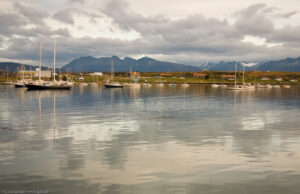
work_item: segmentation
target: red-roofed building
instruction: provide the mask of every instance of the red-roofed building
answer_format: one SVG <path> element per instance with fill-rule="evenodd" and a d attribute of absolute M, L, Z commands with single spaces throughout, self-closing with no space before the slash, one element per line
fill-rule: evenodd
<path fill-rule="evenodd" d="M 202 73 L 193 73 L 193 77 L 198 78 L 206 79 L 207 75 L 208 74 Z"/>
<path fill-rule="evenodd" d="M 140 77 L 141 76 L 140 72 L 130 72 L 130 77 Z"/>
<path fill-rule="evenodd" d="M 171 77 L 173 75 L 170 73 L 160 73 L 160 76 L 163 77 Z"/>
<path fill-rule="evenodd" d="M 236 77 L 235 75 L 231 75 L 223 74 L 222 76 L 221 74 L 221 79 L 226 80 L 234 81 Z"/>

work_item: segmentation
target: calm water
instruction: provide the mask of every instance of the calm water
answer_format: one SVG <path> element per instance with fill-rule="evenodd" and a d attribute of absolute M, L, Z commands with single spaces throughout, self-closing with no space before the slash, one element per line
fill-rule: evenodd
<path fill-rule="evenodd" d="M 21 193 L 124 193 L 128 194 L 181 193 L 201 194 L 206 193 L 238 194 L 299 193 L 300 189 L 300 88 L 282 89 L 263 89 L 239 92 L 205 86 L 191 86 L 186 89 L 179 87 L 165 87 L 110 89 L 106 89 L 101 86 L 74 87 L 71 91 L 30 91 L 2 85 L 0 89 L 0 193 Z"/>

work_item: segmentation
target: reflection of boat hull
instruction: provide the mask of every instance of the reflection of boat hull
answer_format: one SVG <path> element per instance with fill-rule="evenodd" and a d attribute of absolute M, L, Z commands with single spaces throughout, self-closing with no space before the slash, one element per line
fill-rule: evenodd
<path fill-rule="evenodd" d="M 282 85 L 282 88 L 291 88 L 291 86 L 289 85 Z"/>
<path fill-rule="evenodd" d="M 276 88 L 280 88 L 280 85 L 274 85 L 271 87 Z"/>
<path fill-rule="evenodd" d="M 39 85 L 31 84 L 27 84 L 26 86 L 28 90 L 69 90 L 73 87 L 72 86 L 64 85 Z"/>
<path fill-rule="evenodd" d="M 14 85 L 14 83 L 12 82 L 3 82 L 0 84 L 5 85 Z"/>

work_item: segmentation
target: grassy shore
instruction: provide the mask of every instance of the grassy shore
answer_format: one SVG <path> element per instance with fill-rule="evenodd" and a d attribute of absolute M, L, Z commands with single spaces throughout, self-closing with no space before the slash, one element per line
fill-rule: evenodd
<path fill-rule="evenodd" d="M 161 77 L 159 73 L 141 73 L 140 77 L 138 78 L 138 82 L 142 83 L 146 82 L 153 83 L 161 83 L 159 82 L 168 83 L 173 83 L 180 84 L 184 83 L 195 84 L 210 84 L 214 83 L 223 84 L 234 84 L 234 81 L 226 80 L 221 78 L 223 74 L 230 75 L 234 75 L 234 72 L 204 72 L 207 76 L 204 78 L 197 78 L 193 77 L 193 72 L 175 72 L 177 73 L 172 73 L 170 77 Z M 281 85 L 283 84 L 296 85 L 300 85 L 300 73 L 294 72 L 245 72 L 244 79 L 245 83 L 260 84 L 273 84 L 271 85 L 277 84 Z M 106 81 L 110 79 L 110 74 L 106 74 L 102 77 L 98 77 L 98 79 L 92 76 L 86 75 L 82 75 L 84 78 L 84 82 L 97 82 L 101 83 Z M 116 73 L 114 80 L 122 83 L 127 82 L 131 82 L 132 78 L 128 77 L 128 73 Z M 242 73 L 237 73 L 237 83 L 243 83 Z M 283 78 L 281 82 L 274 79 L 279 77 Z M 270 80 L 261 80 L 262 77 L 266 77 Z M 291 82 L 292 78 L 298 81 L 296 82 Z M 75 80 L 78 75 L 72 75 Z"/>
<path fill-rule="evenodd" d="M 213 83 L 224 84 L 233 84 L 235 81 L 226 80 L 222 79 L 222 75 L 234 75 L 234 72 L 228 72 L 212 71 L 208 72 L 201 72 L 206 74 L 205 78 L 199 78 L 193 77 L 193 72 L 177 72 L 171 73 L 170 77 L 161 77 L 159 73 L 141 73 L 140 77 L 136 79 L 141 83 L 147 82 L 152 83 L 161 83 L 159 82 L 168 83 L 173 83 L 180 84 L 184 83 L 195 84 L 209 84 Z M 277 84 L 281 85 L 283 84 L 296 85 L 300 85 L 300 73 L 294 72 L 245 72 L 244 79 L 246 83 L 259 84 Z M 110 74 L 108 73 L 101 77 L 91 76 L 87 73 L 75 73 L 71 74 L 70 73 L 66 74 L 61 74 L 60 78 L 69 79 L 73 80 L 77 83 L 86 82 L 93 82 L 104 83 L 105 81 L 110 79 Z M 133 78 L 129 78 L 128 73 L 115 73 L 115 77 L 114 80 L 123 83 L 127 82 L 131 82 Z M 237 75 L 237 83 L 242 83 L 243 81 L 241 71 Z M 16 76 L 9 76 L 9 81 L 14 81 L 19 78 Z M 5 82 L 7 77 L 3 74 L 0 78 L 0 82 Z M 281 82 L 274 79 L 279 77 L 282 78 Z M 261 80 L 262 76 L 267 78 L 270 80 Z M 78 81 L 81 76 L 85 79 L 82 81 Z M 298 80 L 295 82 L 291 82 L 291 80 Z"/>

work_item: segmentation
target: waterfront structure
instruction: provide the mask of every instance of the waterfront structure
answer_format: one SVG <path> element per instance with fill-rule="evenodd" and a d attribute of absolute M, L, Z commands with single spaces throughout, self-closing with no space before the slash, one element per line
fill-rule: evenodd
<path fill-rule="evenodd" d="M 160 73 L 160 77 L 171 77 L 173 75 L 170 73 Z"/>
<path fill-rule="evenodd" d="M 207 78 L 207 74 L 205 73 L 193 73 L 193 77 L 195 78 L 206 79 Z"/>
<path fill-rule="evenodd" d="M 139 78 L 141 76 L 140 72 L 130 72 L 130 77 L 133 78 Z"/>
<path fill-rule="evenodd" d="M 236 79 L 236 75 L 232 75 L 225 74 L 221 75 L 221 79 L 224 80 L 235 81 Z"/>
<path fill-rule="evenodd" d="M 89 74 L 92 76 L 98 76 L 102 77 L 103 75 L 103 73 L 101 72 L 94 72 Z"/>
<path fill-rule="evenodd" d="M 264 76 L 260 78 L 260 80 L 265 81 L 269 81 L 270 79 L 271 78 L 267 77 Z"/>

